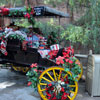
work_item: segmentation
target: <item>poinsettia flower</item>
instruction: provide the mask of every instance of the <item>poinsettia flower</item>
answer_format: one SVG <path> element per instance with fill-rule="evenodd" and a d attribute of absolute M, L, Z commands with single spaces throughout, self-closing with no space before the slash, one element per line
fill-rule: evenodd
<path fill-rule="evenodd" d="M 50 89 L 46 87 L 45 89 L 47 90 L 46 92 L 46 94 L 48 90 Z"/>
<path fill-rule="evenodd" d="M 61 98 L 61 100 L 66 100 L 68 95 L 70 94 L 64 92 Z"/>
<path fill-rule="evenodd" d="M 2 8 L 2 14 L 4 15 L 8 15 L 9 13 L 9 9 L 7 8 Z"/>
<path fill-rule="evenodd" d="M 36 72 L 38 72 L 38 70 L 36 69 L 33 70 Z"/>
<path fill-rule="evenodd" d="M 24 17 L 29 19 L 30 18 L 30 14 L 28 13 L 27 12 L 25 16 L 24 14 Z"/>
<path fill-rule="evenodd" d="M 80 65 L 80 64 L 81 63 L 77 61 L 77 62 L 74 63 Z"/>
<path fill-rule="evenodd" d="M 56 96 L 55 96 L 50 100 L 57 100 Z"/>
<path fill-rule="evenodd" d="M 47 54 L 50 56 L 49 59 L 54 59 L 56 56 L 58 52 L 58 50 L 52 50 Z"/>
<path fill-rule="evenodd" d="M 72 55 L 74 55 L 74 49 L 70 50 L 72 51 Z"/>
<path fill-rule="evenodd" d="M 61 92 L 64 92 L 65 91 L 63 87 L 61 88 Z"/>
<path fill-rule="evenodd" d="M 33 83 L 29 81 L 27 85 L 29 86 Z"/>
<path fill-rule="evenodd" d="M 69 58 L 70 57 L 68 53 L 66 52 L 61 53 L 63 54 L 63 57 L 68 57 Z"/>
<path fill-rule="evenodd" d="M 35 63 L 30 66 L 31 68 L 36 67 L 37 67 L 37 63 Z"/>
<path fill-rule="evenodd" d="M 64 82 L 64 80 L 65 79 L 61 78 L 61 82 Z"/>
<path fill-rule="evenodd" d="M 32 8 L 31 12 L 32 16 L 34 14 L 34 10 Z"/>
<path fill-rule="evenodd" d="M 70 64 L 74 63 L 73 62 L 73 61 L 69 59 L 66 59 L 64 60 Z"/>
<path fill-rule="evenodd" d="M 69 60 L 69 63 L 72 64 L 74 62 L 71 60 Z"/>
<path fill-rule="evenodd" d="M 48 86 L 52 86 L 51 82 L 49 85 L 48 83 Z"/>
<path fill-rule="evenodd" d="M 56 58 L 56 64 L 60 65 L 58 64 L 64 64 L 64 60 L 63 62 L 64 57 L 58 56 L 60 57 Z"/>
<path fill-rule="evenodd" d="M 3 54 L 6 56 L 9 54 L 6 52 Z"/>
<path fill-rule="evenodd" d="M 69 84 L 68 77 L 69 76 L 66 76 L 66 79 L 65 83 L 68 84 Z"/>
<path fill-rule="evenodd" d="M 37 70 L 41 73 L 43 72 L 41 70 Z"/>
<path fill-rule="evenodd" d="M 48 99 L 50 100 L 52 96 L 50 95 L 52 94 L 47 93 Z"/>
<path fill-rule="evenodd" d="M 65 59 L 66 62 L 69 62 L 69 59 Z"/>

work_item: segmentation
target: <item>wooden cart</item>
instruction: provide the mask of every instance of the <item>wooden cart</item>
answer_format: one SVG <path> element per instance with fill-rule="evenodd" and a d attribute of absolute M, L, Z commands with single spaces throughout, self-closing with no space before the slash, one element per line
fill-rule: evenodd
<path fill-rule="evenodd" d="M 5 56 L 5 55 L 1 53 L 0 58 L 0 63 L 3 64 L 7 63 L 11 63 L 13 69 L 17 71 L 21 71 L 26 72 L 29 70 L 31 64 L 33 63 L 37 63 L 40 68 L 40 70 L 43 66 L 44 69 L 41 69 L 45 71 L 43 71 L 39 77 L 39 82 L 37 85 L 38 91 L 40 95 L 43 100 L 50 100 L 52 99 L 48 99 L 47 92 L 49 95 L 48 90 L 52 93 L 52 91 L 59 95 L 62 94 L 63 90 L 61 90 L 63 87 L 67 89 L 66 90 L 64 93 L 66 95 L 64 95 L 66 99 L 63 100 L 74 100 L 77 94 L 78 90 L 78 84 L 75 80 L 72 75 L 72 72 L 68 71 L 65 71 L 63 67 L 62 66 L 58 66 L 55 62 L 46 58 L 42 58 L 38 51 L 38 49 L 34 48 L 32 48 L 27 45 L 27 49 L 26 50 L 22 50 L 22 42 L 18 39 L 12 39 L 8 37 L 13 34 L 6 34 L 4 38 L 4 41 L 5 39 L 7 43 L 6 50 L 8 54 L 8 55 Z M 69 15 L 68 14 L 64 14 L 64 13 L 48 7 L 42 6 L 38 6 L 40 7 L 36 7 L 32 8 L 34 12 L 33 17 L 49 16 L 52 17 L 52 16 L 67 17 L 68 19 Z M 28 12 L 24 9 L 26 8 L 20 7 L 22 8 L 0 8 L 0 16 L 8 17 L 12 18 L 13 17 L 24 17 L 24 14 Z M 82 67 L 82 65 L 80 65 L 81 72 L 77 74 L 79 75 L 78 76 L 77 80 L 79 80 L 81 78 L 83 70 Z M 57 56 L 61 56 L 61 50 L 59 53 L 59 50 Z M 3 36 L 3 31 L 0 32 L 1 36 Z M 24 37 L 26 35 L 20 34 L 20 36 Z M 79 61 L 77 60 L 75 61 L 79 63 Z M 0 41 L 1 42 L 2 42 L 2 38 Z M 61 100 L 63 99 L 58 99 Z M 56 100 L 55 98 L 54 100 Z"/>

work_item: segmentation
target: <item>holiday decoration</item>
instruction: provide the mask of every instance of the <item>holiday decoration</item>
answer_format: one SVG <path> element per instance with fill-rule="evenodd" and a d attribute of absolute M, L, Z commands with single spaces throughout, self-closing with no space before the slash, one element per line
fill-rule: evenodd
<path fill-rule="evenodd" d="M 59 50 L 59 44 L 53 44 L 55 45 L 51 45 L 50 48 L 52 50 Z"/>
<path fill-rule="evenodd" d="M 7 42 L 4 40 L 2 40 L 0 44 L 0 49 L 1 53 L 5 55 L 6 57 L 8 54 L 6 50 Z"/>
<path fill-rule="evenodd" d="M 57 44 L 58 42 L 58 34 L 54 32 L 51 32 L 49 36 L 48 37 L 47 43 L 49 47 L 50 46 L 54 44 Z"/>
<path fill-rule="evenodd" d="M 80 63 L 76 60 L 78 59 L 74 57 L 74 49 L 70 46 L 71 47 L 64 48 L 62 54 L 63 52 L 63 56 L 61 57 L 60 55 L 57 59 L 56 57 L 56 64 L 60 65 L 60 64 L 64 67 L 65 71 L 71 71 L 73 76 L 76 81 L 77 81 L 77 80 L 79 76 L 80 73 L 81 75 L 81 70 Z"/>
<path fill-rule="evenodd" d="M 26 74 L 29 80 L 28 81 L 28 86 L 33 86 L 31 87 L 36 88 L 39 80 L 38 79 L 39 75 L 41 72 L 42 71 L 38 70 L 38 66 L 37 63 L 32 63 L 34 64 L 30 65 L 30 70 L 26 73 L 28 74 Z"/>
<path fill-rule="evenodd" d="M 56 58 L 58 51 L 59 50 L 51 50 L 48 54 L 47 58 L 53 60 Z"/>
<path fill-rule="evenodd" d="M 56 32 L 51 32 L 47 39 L 41 35 L 37 35 L 36 32 L 33 32 L 34 28 L 35 21 L 33 17 L 40 16 L 53 16 L 65 17 L 69 16 L 65 14 L 51 8 L 42 6 L 40 7 L 33 7 L 35 8 L 30 7 L 6 8 L 4 7 L 0 8 L 0 16 L 3 17 L 8 17 L 19 18 L 23 17 L 27 19 L 31 24 L 32 29 L 31 27 L 26 33 L 26 31 L 22 31 L 18 25 L 18 27 L 13 23 L 14 24 L 11 23 L 7 28 L 3 29 L 5 31 L 0 34 L 0 38 L 1 42 L 0 47 L 2 63 L 12 63 L 13 69 L 17 71 L 21 70 L 21 71 L 25 72 L 28 78 L 28 83 L 27 85 L 37 89 L 40 95 L 43 100 L 74 100 L 78 91 L 78 85 L 77 80 L 79 80 L 82 74 L 80 63 L 74 56 L 74 50 L 70 47 L 60 49 L 59 47 L 58 40 L 59 40 L 58 35 Z M 6 52 L 6 48 L 7 46 L 7 50 Z"/>

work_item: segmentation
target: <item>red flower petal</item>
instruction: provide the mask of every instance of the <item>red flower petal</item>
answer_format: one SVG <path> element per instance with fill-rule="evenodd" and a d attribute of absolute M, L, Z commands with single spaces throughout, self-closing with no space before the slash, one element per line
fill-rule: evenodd
<path fill-rule="evenodd" d="M 27 86 L 28 85 L 29 87 L 32 83 L 33 82 L 28 82 Z"/>
<path fill-rule="evenodd" d="M 71 60 L 69 60 L 69 63 L 72 64 L 74 62 Z"/>
<path fill-rule="evenodd" d="M 66 62 L 69 62 L 69 59 L 65 59 Z"/>

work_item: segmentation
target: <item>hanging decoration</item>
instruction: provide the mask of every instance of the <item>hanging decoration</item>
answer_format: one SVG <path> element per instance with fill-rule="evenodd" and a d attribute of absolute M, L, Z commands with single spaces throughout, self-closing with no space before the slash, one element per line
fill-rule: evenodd
<path fill-rule="evenodd" d="M 7 42 L 5 40 L 1 40 L 0 47 L 0 49 L 1 53 L 5 55 L 6 57 L 8 54 L 6 50 Z"/>
<path fill-rule="evenodd" d="M 9 15 L 9 9 L 7 8 L 0 8 L 0 15 L 3 16 Z"/>
<path fill-rule="evenodd" d="M 11 16 L 15 17 L 13 16 L 17 17 L 15 16 L 19 17 L 23 17 L 24 15 L 24 17 L 29 19 L 29 17 L 30 19 L 32 15 L 33 17 L 34 13 L 35 15 L 34 8 L 29 7 L 29 8 L 24 7 L 19 9 L 15 8 L 13 9 L 2 7 L 0 7 L 0 16 L 2 16 L 13 17 Z"/>

